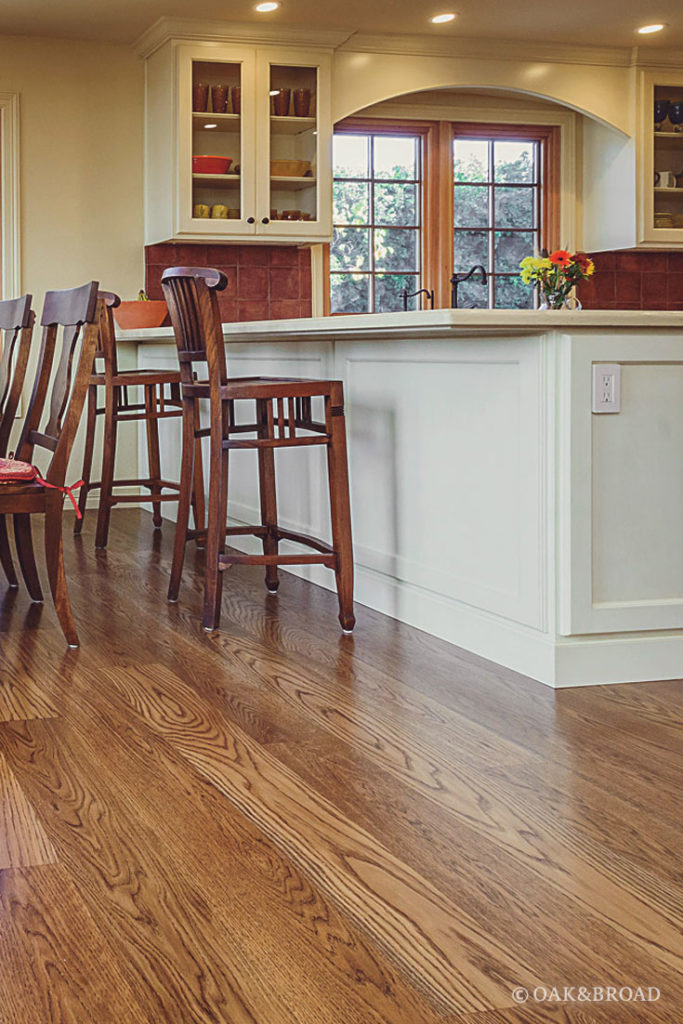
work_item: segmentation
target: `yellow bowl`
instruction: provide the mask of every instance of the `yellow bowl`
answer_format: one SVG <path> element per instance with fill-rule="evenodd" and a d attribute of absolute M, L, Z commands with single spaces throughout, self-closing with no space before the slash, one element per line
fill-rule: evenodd
<path fill-rule="evenodd" d="M 311 171 L 311 164 L 309 161 L 297 160 L 272 160 L 270 163 L 270 173 L 272 177 L 302 177 Z"/>

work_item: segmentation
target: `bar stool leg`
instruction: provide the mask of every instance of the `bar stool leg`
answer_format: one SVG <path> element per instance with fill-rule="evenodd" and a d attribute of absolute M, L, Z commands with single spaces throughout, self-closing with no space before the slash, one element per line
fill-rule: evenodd
<path fill-rule="evenodd" d="M 14 589 L 18 587 L 18 582 L 12 559 L 11 551 L 9 543 L 6 519 L 5 514 L 0 514 L 0 561 L 6 576 L 10 588 Z"/>
<path fill-rule="evenodd" d="M 105 392 L 105 408 L 103 442 L 103 451 L 99 507 L 95 545 L 99 550 L 107 547 L 108 537 L 112 504 L 117 436 L 117 413 L 119 397 L 119 389 L 115 387 L 106 387 Z"/>
<path fill-rule="evenodd" d="M 263 539 L 263 551 L 265 555 L 277 555 L 279 545 L 275 532 L 278 524 L 274 452 L 272 448 L 259 448 L 258 456 L 259 487 L 262 525 L 268 527 L 268 532 Z M 260 439 L 268 439 L 267 400 L 257 400 L 258 424 L 258 435 Z M 280 586 L 277 565 L 266 565 L 265 570 L 265 580 L 267 591 L 275 594 Z"/>
<path fill-rule="evenodd" d="M 150 489 L 153 498 L 158 498 L 161 494 L 161 488 L 159 482 L 161 478 L 161 473 L 158 422 L 156 415 L 157 408 L 156 385 L 149 385 L 145 388 L 147 419 L 147 435 L 149 474 L 151 482 Z M 153 505 L 153 523 L 155 529 L 160 529 L 162 524 L 161 505 L 157 500 Z"/>
<path fill-rule="evenodd" d="M 219 557 L 225 551 L 225 533 L 227 521 L 228 449 L 223 449 L 221 432 L 214 429 L 212 424 L 212 434 L 209 501 L 204 598 L 203 627 L 207 632 L 218 629 L 220 623 L 223 571 L 219 567 Z"/>
<path fill-rule="evenodd" d="M 14 514 L 14 531 L 16 547 L 22 573 L 31 599 L 35 602 L 43 602 L 43 595 L 36 566 L 32 538 L 30 515 L 25 513 Z"/>
<path fill-rule="evenodd" d="M 97 385 L 90 385 L 88 389 L 86 431 L 83 464 L 81 476 L 83 484 L 80 490 L 78 505 L 81 514 L 81 518 L 76 517 L 74 525 L 74 535 L 80 535 L 82 530 L 90 484 L 96 425 L 97 395 Z"/>
<path fill-rule="evenodd" d="M 333 544 L 337 560 L 336 578 L 339 606 L 339 619 L 343 633 L 351 633 L 355 624 L 353 601 L 354 573 L 348 475 L 345 421 L 343 410 L 343 393 L 340 388 L 334 388 L 329 399 L 326 399 L 326 422 L 331 438 L 327 447 L 330 503 Z"/>
<path fill-rule="evenodd" d="M 202 446 L 202 438 L 196 438 L 194 456 L 194 477 L 192 493 L 192 507 L 195 530 L 205 532 L 205 503 L 204 480 Z M 194 418 L 195 430 L 200 428 L 199 405 L 195 400 L 194 407 Z M 200 548 L 204 546 L 204 538 L 198 538 L 197 544 Z"/>
<path fill-rule="evenodd" d="M 194 400 L 186 400 L 183 406 L 182 429 L 182 450 L 180 484 L 173 557 L 168 592 L 168 601 L 177 602 L 187 541 L 187 532 L 191 502 L 194 506 L 195 528 L 200 528 L 197 524 L 197 509 L 194 496 L 196 489 L 196 453 L 197 445 L 195 437 L 196 421 L 196 404 Z"/>

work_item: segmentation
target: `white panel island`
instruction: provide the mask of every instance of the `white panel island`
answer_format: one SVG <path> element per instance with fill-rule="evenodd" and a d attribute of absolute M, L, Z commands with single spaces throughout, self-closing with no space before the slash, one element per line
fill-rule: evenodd
<path fill-rule="evenodd" d="M 677 678 L 683 675 L 683 312 L 435 311 L 224 325 L 229 364 L 233 375 L 267 374 L 341 378 L 346 391 L 358 601 L 552 686 Z M 322 451 L 279 452 L 277 464 L 281 518 L 286 528 L 328 536 L 328 508 Z M 230 515 L 237 522 L 259 520 L 253 453 L 236 452 L 231 462 Z M 591 413 L 593 363 L 621 365 L 621 412 L 607 415 Z M 177 366 L 171 329 L 121 333 L 121 339 L 138 342 L 139 366 Z M 179 424 L 170 421 L 163 439 L 170 474 L 179 458 Z M 314 581 L 332 587 L 331 573 L 305 570 Z"/>

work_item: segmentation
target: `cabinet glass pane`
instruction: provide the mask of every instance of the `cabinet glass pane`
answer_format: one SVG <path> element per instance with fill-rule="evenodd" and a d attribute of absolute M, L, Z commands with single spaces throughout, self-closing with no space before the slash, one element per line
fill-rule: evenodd
<path fill-rule="evenodd" d="M 317 97 L 318 73 L 315 67 L 272 64 L 270 71 L 270 220 L 316 220 L 318 216 L 316 179 L 317 133 Z"/>
<path fill-rule="evenodd" d="M 652 227 L 659 230 L 679 230 L 683 235 L 683 86 L 656 85 L 654 89 L 654 102 L 652 114 L 653 149 L 652 183 L 654 202 L 654 219 Z"/>
<path fill-rule="evenodd" d="M 192 67 L 192 214 L 194 219 L 238 219 L 242 217 L 241 184 L 239 173 L 241 157 L 241 67 L 240 63 L 194 61 Z"/>

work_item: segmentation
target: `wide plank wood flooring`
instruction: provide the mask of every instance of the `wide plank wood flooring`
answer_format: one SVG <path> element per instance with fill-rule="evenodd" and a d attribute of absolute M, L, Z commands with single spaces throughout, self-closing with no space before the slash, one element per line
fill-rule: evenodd
<path fill-rule="evenodd" d="M 0 1024 L 622 1024 L 683 1022 L 683 681 L 554 692 L 360 606 L 354 637 L 339 635 L 335 596 L 283 572 L 279 595 L 266 593 L 260 568 L 235 567 L 226 578 L 222 632 L 207 636 L 201 629 L 201 553 L 190 550 L 179 604 L 165 602 L 173 525 L 156 534 L 146 512 L 114 511 L 109 550 L 93 550 L 94 515 L 89 514 L 82 539 L 64 538 L 81 649 L 67 651 L 50 602 L 38 607 L 0 581 Z M 657 1003 L 534 1001 L 533 989 L 659 988 Z M 533 995 L 518 1006 L 512 992 L 521 987 Z"/>

